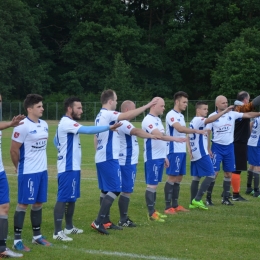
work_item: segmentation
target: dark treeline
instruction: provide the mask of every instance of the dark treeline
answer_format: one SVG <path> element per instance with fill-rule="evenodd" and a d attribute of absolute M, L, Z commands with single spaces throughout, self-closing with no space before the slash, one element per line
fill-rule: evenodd
<path fill-rule="evenodd" d="M 105 88 L 111 88 L 117 91 L 118 99 L 147 100 L 156 95 L 170 99 L 175 91 L 182 90 L 190 94 L 190 99 L 213 99 L 218 93 L 234 99 L 238 90 L 248 90 L 252 97 L 259 93 L 260 75 L 260 0 L 198 0 L 194 1 L 178 0 L 125 0 L 0 0 L 0 90 L 6 101 L 22 100 L 28 92 L 42 93 L 47 101 L 61 101 L 66 95 L 79 95 L 85 101 L 98 100 L 100 92 Z"/>

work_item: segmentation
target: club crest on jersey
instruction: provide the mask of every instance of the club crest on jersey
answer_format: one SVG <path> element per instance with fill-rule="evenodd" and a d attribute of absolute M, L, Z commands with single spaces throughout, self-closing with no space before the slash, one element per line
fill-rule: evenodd
<path fill-rule="evenodd" d="M 127 128 L 130 129 L 131 127 L 131 125 L 128 125 Z"/>
<path fill-rule="evenodd" d="M 152 123 L 151 125 L 148 126 L 151 130 L 153 127 Z"/>
<path fill-rule="evenodd" d="M 233 119 L 229 116 L 228 119 L 230 121 Z"/>
<path fill-rule="evenodd" d="M 173 117 L 170 119 L 172 123 L 173 121 L 174 123 L 174 118 Z"/>
<path fill-rule="evenodd" d="M 18 138 L 20 134 L 21 133 L 15 132 L 14 134 L 14 138 Z"/>
<path fill-rule="evenodd" d="M 75 123 L 74 126 L 77 127 L 80 125 L 77 123 Z"/>

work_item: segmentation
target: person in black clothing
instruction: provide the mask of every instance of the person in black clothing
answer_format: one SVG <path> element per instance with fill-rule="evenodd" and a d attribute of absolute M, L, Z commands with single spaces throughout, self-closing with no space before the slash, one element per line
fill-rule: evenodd
<path fill-rule="evenodd" d="M 236 171 L 232 172 L 231 184 L 233 190 L 233 194 L 232 201 L 247 201 L 239 194 L 240 188 L 241 178 L 240 173 L 247 170 L 247 143 L 250 136 L 250 119 L 242 119 L 240 120 L 236 120 L 235 124 L 234 139 L 234 149 L 235 155 Z M 234 110 L 238 112 L 247 112 L 254 111 L 260 104 L 260 96 L 258 96 L 251 102 L 249 102 L 251 96 L 246 91 L 242 91 L 237 94 L 237 99 L 234 104 L 235 105 Z M 250 194 L 252 191 L 251 185 L 253 176 L 253 172 L 249 168 L 248 172 L 247 187 L 246 194 Z"/>

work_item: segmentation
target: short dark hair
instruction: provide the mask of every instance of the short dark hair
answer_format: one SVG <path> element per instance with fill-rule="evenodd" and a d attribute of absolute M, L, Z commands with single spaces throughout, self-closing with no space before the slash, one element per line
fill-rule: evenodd
<path fill-rule="evenodd" d="M 183 97 L 187 98 L 188 100 L 188 94 L 187 93 L 182 91 L 179 91 L 175 93 L 173 98 L 174 100 L 175 101 Z"/>
<path fill-rule="evenodd" d="M 35 94 L 28 94 L 25 99 L 23 103 L 24 108 L 27 113 L 27 109 L 30 107 L 33 107 L 34 105 L 39 103 L 39 102 L 43 101 L 43 97 L 41 95 Z"/>
<path fill-rule="evenodd" d="M 102 92 L 100 100 L 102 105 L 106 104 L 110 99 L 113 100 L 114 100 L 114 96 L 115 92 L 111 89 L 106 89 L 108 90 L 105 90 Z"/>
<path fill-rule="evenodd" d="M 68 107 L 71 107 L 72 109 L 74 102 L 81 102 L 80 98 L 78 97 L 72 96 L 68 98 L 64 101 L 64 111 L 67 112 Z"/>
<path fill-rule="evenodd" d="M 195 106 L 196 109 L 200 108 L 202 105 L 208 105 L 206 101 L 198 101 Z"/>
<path fill-rule="evenodd" d="M 246 98 L 248 98 L 249 94 L 249 93 L 245 91 L 242 91 L 238 93 L 237 96 L 237 100 L 242 101 Z"/>

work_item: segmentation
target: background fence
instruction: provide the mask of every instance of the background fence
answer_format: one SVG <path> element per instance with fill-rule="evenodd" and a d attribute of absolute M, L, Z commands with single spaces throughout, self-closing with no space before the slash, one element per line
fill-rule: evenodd
<path fill-rule="evenodd" d="M 18 114 L 25 114 L 22 102 L 2 102 L 2 105 L 0 102 L 0 121 L 8 121 L 14 116 Z M 44 111 L 42 119 L 47 120 L 58 120 L 64 115 L 63 102 L 50 102 L 48 103 L 44 103 Z M 83 113 L 80 121 L 89 121 L 94 122 L 95 118 L 101 107 L 100 102 L 82 102 L 83 109 Z M 195 105 L 198 100 L 189 100 L 188 107 L 184 113 L 185 119 L 188 123 L 195 115 Z M 163 122 L 165 120 L 165 116 L 168 111 L 173 108 L 173 101 L 169 101 L 165 103 L 165 111 L 162 117 Z M 215 100 L 204 100 L 208 103 L 209 109 L 209 114 L 215 111 Z M 149 111 L 148 110 L 141 114 L 132 121 L 141 121 L 144 117 Z M 147 104 L 147 101 L 135 101 L 136 107 L 139 107 Z M 119 101 L 117 107 L 119 112 L 122 101 Z M 234 100 L 228 100 L 229 104 L 230 105 L 234 103 Z"/>

